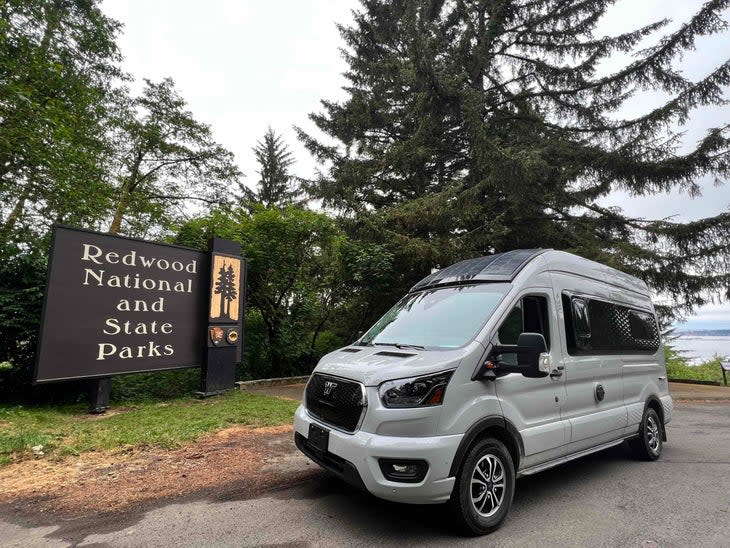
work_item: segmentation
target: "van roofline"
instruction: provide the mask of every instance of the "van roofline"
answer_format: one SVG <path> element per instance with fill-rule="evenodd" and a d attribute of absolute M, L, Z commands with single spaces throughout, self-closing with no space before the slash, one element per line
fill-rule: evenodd
<path fill-rule="evenodd" d="M 541 271 L 561 273 L 590 279 L 613 286 L 618 289 L 629 291 L 645 296 L 650 296 L 649 288 L 643 280 L 612 267 L 568 252 L 550 249 L 523 249 L 461 261 L 433 273 L 410 288 L 409 293 L 434 288 L 498 282 L 511 283 L 530 265 L 531 267 L 539 256 L 541 264 L 534 269 L 530 268 L 525 273 L 529 275 Z"/>

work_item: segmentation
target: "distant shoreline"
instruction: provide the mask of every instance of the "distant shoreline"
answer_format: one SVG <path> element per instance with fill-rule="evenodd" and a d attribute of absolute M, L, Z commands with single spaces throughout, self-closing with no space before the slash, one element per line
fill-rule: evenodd
<path fill-rule="evenodd" d="M 689 336 L 708 336 L 725 337 L 730 336 L 730 329 L 723 329 L 701 330 L 682 330 L 678 329 L 674 331 L 675 335 L 684 337 Z"/>

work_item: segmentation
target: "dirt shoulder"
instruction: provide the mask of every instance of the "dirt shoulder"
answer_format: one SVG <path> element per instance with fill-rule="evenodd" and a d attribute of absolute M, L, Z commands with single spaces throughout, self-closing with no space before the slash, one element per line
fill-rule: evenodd
<path fill-rule="evenodd" d="M 688 401 L 696 401 L 725 402 L 730 403 L 730 387 L 669 382 L 670 392 L 674 400 L 679 402 Z"/>
<path fill-rule="evenodd" d="M 227 495 L 244 498 L 263 491 L 299 482 L 314 473 L 317 467 L 294 449 L 292 428 L 288 426 L 261 428 L 234 427 L 223 430 L 173 451 L 150 449 L 131 452 L 90 452 L 56 461 L 39 459 L 25 461 L 0 468 L 0 505 L 16 515 L 50 513 L 72 519 L 98 514 L 116 513 L 178 499 L 211 497 L 218 499 Z"/>

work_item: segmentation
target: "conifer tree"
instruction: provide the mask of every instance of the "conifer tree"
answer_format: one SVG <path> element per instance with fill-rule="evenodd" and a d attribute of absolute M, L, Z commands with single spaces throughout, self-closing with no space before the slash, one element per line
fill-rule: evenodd
<path fill-rule="evenodd" d="M 255 191 L 242 187 L 245 197 L 252 201 L 263 205 L 267 207 L 293 205 L 301 194 L 294 176 L 290 174 L 289 169 L 294 163 L 293 155 L 281 136 L 276 134 L 273 129 L 269 126 L 261 141 L 252 149 L 259 165 L 259 180 Z"/>
<path fill-rule="evenodd" d="M 322 176 L 308 185 L 309 193 L 351 220 L 353 230 L 395 246 L 403 287 L 435 268 L 458 259 L 517 248 L 548 247 L 572 251 L 639 276 L 686 311 L 730 288 L 730 212 L 686 223 L 666 218 L 630 218 L 619 209 L 604 206 L 602 200 L 613 191 L 624 190 L 637 197 L 674 189 L 697 195 L 701 177 L 725 181 L 730 171 L 729 120 L 721 121 L 687 152 L 679 152 L 681 128 L 695 109 L 720 104 L 730 81 L 730 62 L 726 61 L 696 82 L 676 70 L 677 58 L 694 47 L 697 38 L 727 30 L 722 15 L 730 0 L 710 0 L 675 31 L 668 32 L 666 19 L 617 36 L 597 37 L 593 31 L 614 0 L 363 0 L 351 26 L 341 27 L 348 67 L 345 101 L 322 101 L 323 111 L 310 117 L 328 138 L 325 143 L 299 129 L 299 138 L 326 168 Z M 639 117 L 624 117 L 619 112 L 629 98 L 646 91 L 663 92 L 669 99 L 650 103 Z M 615 54 L 632 54 L 632 60 L 613 72 L 601 73 L 598 65 Z"/>

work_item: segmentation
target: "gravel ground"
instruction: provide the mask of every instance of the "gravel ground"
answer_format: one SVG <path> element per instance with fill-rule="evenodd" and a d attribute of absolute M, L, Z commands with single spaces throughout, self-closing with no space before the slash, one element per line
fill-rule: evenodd
<path fill-rule="evenodd" d="M 679 404 L 669 430 L 669 442 L 660 461 L 651 463 L 633 461 L 618 447 L 518 481 L 512 513 L 501 529 L 487 538 L 471 539 L 453 537 L 441 506 L 411 506 L 388 503 L 356 491 L 315 469 L 296 478 L 296 484 L 253 494 L 243 487 L 247 480 L 241 477 L 239 489 L 229 485 L 218 494 L 207 493 L 205 498 L 191 498 L 125 512 L 78 516 L 40 515 L 6 506 L 0 510 L 0 543 L 4 546 L 393 546 L 465 545 L 472 546 L 592 546 L 649 548 L 659 546 L 717 547 L 730 545 L 730 405 L 714 404 Z M 291 465 L 298 468 L 302 463 L 292 449 Z"/>

